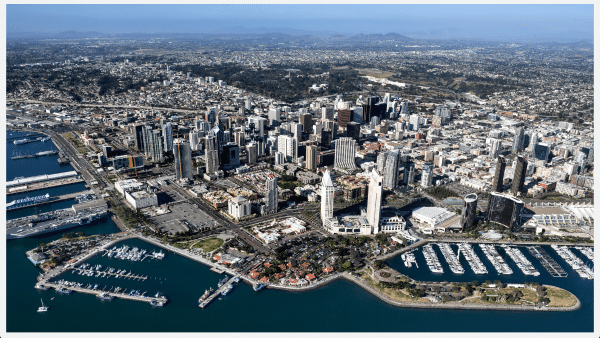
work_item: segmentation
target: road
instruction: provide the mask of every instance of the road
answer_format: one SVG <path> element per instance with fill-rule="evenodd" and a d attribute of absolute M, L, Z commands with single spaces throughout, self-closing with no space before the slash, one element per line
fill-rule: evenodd
<path fill-rule="evenodd" d="M 196 112 L 200 111 L 200 109 L 187 109 L 167 108 L 148 106 L 119 105 L 101 104 L 89 104 L 73 103 L 69 103 L 59 102 L 62 104 L 66 104 L 78 107 L 88 107 L 92 108 L 97 107 L 101 108 L 122 109 L 136 109 L 155 110 L 159 110 L 175 112 L 189 113 Z M 55 105 L 59 103 L 55 101 L 41 101 L 35 100 L 13 99 L 8 99 L 7 102 L 20 102 L 32 104 L 38 104 Z"/>

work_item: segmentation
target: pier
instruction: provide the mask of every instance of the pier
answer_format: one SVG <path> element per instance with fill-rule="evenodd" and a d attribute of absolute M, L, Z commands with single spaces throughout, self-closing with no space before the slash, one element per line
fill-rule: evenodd
<path fill-rule="evenodd" d="M 528 250 L 530 254 L 537 258 L 545 269 L 554 277 L 567 277 L 568 275 L 564 269 L 550 256 L 547 253 L 542 247 L 538 246 L 527 246 Z"/>
<path fill-rule="evenodd" d="M 55 290 L 62 289 L 83 293 L 95 295 L 98 297 L 101 295 L 108 295 L 108 297 L 112 297 L 129 300 L 139 301 L 148 303 L 155 302 L 158 306 L 162 306 L 169 300 L 164 297 L 155 298 L 157 297 L 151 297 L 140 295 L 135 296 L 119 292 L 110 292 L 101 290 L 93 289 L 89 289 L 77 286 L 63 285 L 45 281 L 41 281 L 35 284 L 35 288 L 54 288 Z"/>
<path fill-rule="evenodd" d="M 435 273 L 443 273 L 443 268 L 440 263 L 436 254 L 431 244 L 428 244 L 423 246 L 423 250 L 422 252 L 426 261 L 427 264 L 431 271 Z"/>
<path fill-rule="evenodd" d="M 216 298 L 221 295 L 221 292 L 227 289 L 230 285 L 234 283 L 236 278 L 240 278 L 242 276 L 232 276 L 228 281 L 209 296 L 203 301 L 199 304 L 199 307 L 204 309 L 209 304 Z"/>
<path fill-rule="evenodd" d="M 79 272 L 79 275 L 86 275 L 92 277 L 98 277 L 102 278 L 107 277 L 107 278 L 111 277 L 127 279 L 131 279 L 139 281 L 144 281 L 148 279 L 148 276 L 136 275 L 130 272 L 126 274 L 123 271 L 119 273 L 115 272 L 109 272 L 110 267 L 103 271 L 92 270 L 78 267 L 72 269 L 72 274 L 76 271 Z"/>
<path fill-rule="evenodd" d="M 458 243 L 459 252 L 462 252 L 472 269 L 475 274 L 486 274 L 488 273 L 487 269 L 476 254 L 473 249 L 471 244 L 467 243 Z"/>
<path fill-rule="evenodd" d="M 517 265 L 525 275 L 539 276 L 540 274 L 539 272 L 517 247 L 511 247 L 505 244 L 500 247 L 503 247 L 505 251 L 509 256 Z"/>
<path fill-rule="evenodd" d="M 508 265 L 504 260 L 498 253 L 494 245 L 488 244 L 479 244 L 482 250 L 488 259 L 492 264 L 498 273 L 498 274 L 502 274 L 509 275 L 513 273 L 512 269 Z"/>
<path fill-rule="evenodd" d="M 25 185 L 18 186 L 13 188 L 7 189 L 7 195 L 27 192 L 49 188 L 54 187 L 84 182 L 83 178 L 73 177 L 71 178 L 66 178 L 34 183 Z"/>
<path fill-rule="evenodd" d="M 464 273 L 464 269 L 461 264 L 458 258 L 451 249 L 450 244 L 446 243 L 438 243 L 438 246 L 450 268 L 452 272 L 459 274 L 463 274 Z"/>

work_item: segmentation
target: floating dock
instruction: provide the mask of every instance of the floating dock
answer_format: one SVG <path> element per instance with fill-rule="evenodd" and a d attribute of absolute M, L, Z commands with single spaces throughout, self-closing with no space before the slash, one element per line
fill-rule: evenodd
<path fill-rule="evenodd" d="M 110 267 L 103 271 L 91 270 L 89 269 L 79 268 L 80 267 L 71 269 L 73 274 L 76 270 L 81 275 L 85 275 L 89 276 L 90 271 L 92 277 L 98 277 L 102 278 L 107 277 L 111 277 L 127 279 L 131 279 L 140 281 L 144 281 L 148 279 L 148 276 L 136 275 L 131 273 L 131 270 L 128 274 L 123 273 L 109 272 Z"/>
<path fill-rule="evenodd" d="M 82 287 L 62 285 L 50 282 L 38 282 L 35 286 L 36 288 L 45 287 L 50 288 L 54 288 L 55 290 L 62 289 L 83 293 L 95 295 L 98 297 L 102 294 L 108 294 L 109 297 L 113 297 L 118 298 L 129 300 L 140 301 L 149 303 L 154 302 L 162 306 L 168 302 L 168 299 L 164 296 L 159 298 L 140 295 L 138 296 L 129 295 L 124 293 L 116 292 L 109 292 L 101 290 L 91 289 L 87 289 Z"/>
<path fill-rule="evenodd" d="M 528 250 L 533 256 L 537 258 L 546 270 L 554 277 L 567 277 L 568 275 L 564 269 L 550 256 L 547 253 L 542 247 L 538 246 L 528 246 Z"/>

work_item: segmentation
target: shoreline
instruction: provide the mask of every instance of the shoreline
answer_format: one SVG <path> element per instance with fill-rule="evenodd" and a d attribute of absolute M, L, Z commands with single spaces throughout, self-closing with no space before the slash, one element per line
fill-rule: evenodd
<path fill-rule="evenodd" d="M 567 290 L 551 285 L 545 285 L 569 292 L 576 300 L 576 304 L 569 307 L 549 307 L 545 306 L 541 307 L 533 306 L 500 304 L 493 305 L 449 303 L 427 302 L 429 303 L 413 302 L 405 302 L 393 300 L 378 290 L 367 284 L 367 282 L 347 272 L 342 272 L 330 276 L 326 278 L 305 286 L 295 286 L 267 284 L 266 288 L 270 289 L 287 291 L 292 292 L 300 292 L 313 290 L 327 285 L 332 282 L 342 278 L 354 283 L 384 302 L 390 305 L 400 307 L 473 310 L 500 310 L 533 311 L 573 311 L 579 309 L 581 305 L 580 299 Z M 238 277 L 245 282 L 252 285 L 258 282 L 245 275 L 240 274 L 227 267 L 212 262 L 205 258 L 186 252 L 182 250 L 138 234 L 123 234 L 125 235 L 112 241 L 86 254 L 74 264 L 78 264 L 91 258 L 104 249 L 124 240 L 136 238 L 202 264 L 211 268 L 217 268 L 230 275 Z M 58 274 L 52 276 L 51 278 L 56 278 L 68 270 L 63 268 Z M 420 245 L 428 243 L 430 241 L 419 241 Z M 393 253 L 399 254 L 406 247 Z"/>

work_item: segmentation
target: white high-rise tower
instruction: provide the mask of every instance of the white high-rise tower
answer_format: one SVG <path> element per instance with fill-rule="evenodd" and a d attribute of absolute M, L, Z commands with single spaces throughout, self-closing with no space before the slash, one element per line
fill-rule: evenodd
<path fill-rule="evenodd" d="M 335 141 L 335 153 L 334 162 L 335 168 L 349 169 L 353 169 L 357 168 L 355 162 L 355 154 L 356 140 L 350 137 L 342 137 Z"/>
<path fill-rule="evenodd" d="M 381 207 L 383 191 L 383 180 L 381 174 L 380 176 L 374 168 L 371 174 L 371 179 L 369 184 L 367 214 L 367 219 L 369 223 L 373 228 L 373 234 L 377 234 L 379 231 L 379 225 L 381 213 Z"/>
<path fill-rule="evenodd" d="M 321 218 L 323 222 L 328 219 L 333 218 L 334 200 L 334 186 L 331 179 L 329 171 L 327 169 L 322 179 L 322 193 L 321 198 L 322 196 L 321 207 Z"/>

